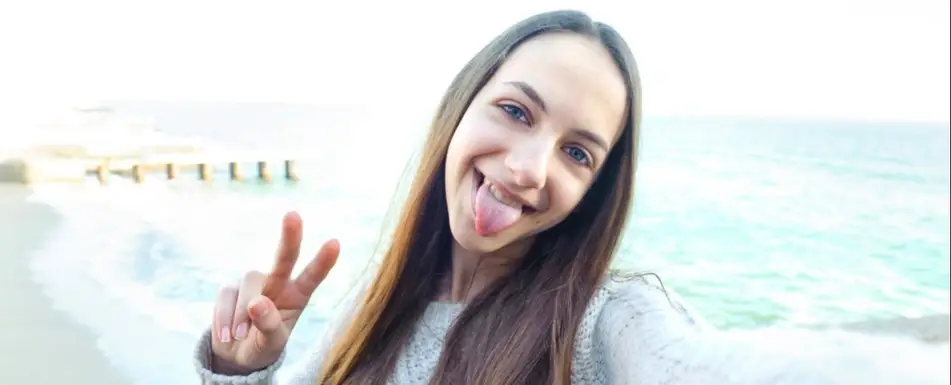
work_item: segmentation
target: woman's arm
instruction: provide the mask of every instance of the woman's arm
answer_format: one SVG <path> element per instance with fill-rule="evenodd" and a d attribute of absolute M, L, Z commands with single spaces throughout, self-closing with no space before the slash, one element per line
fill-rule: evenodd
<path fill-rule="evenodd" d="M 886 385 L 917 385 L 948 384 L 948 347 L 928 345 L 905 339 L 869 336 L 841 331 L 768 330 L 727 332 L 705 328 L 682 307 L 676 296 L 667 297 L 659 285 L 639 278 L 612 291 L 600 314 L 594 336 L 611 384 L 650 385 Z"/>

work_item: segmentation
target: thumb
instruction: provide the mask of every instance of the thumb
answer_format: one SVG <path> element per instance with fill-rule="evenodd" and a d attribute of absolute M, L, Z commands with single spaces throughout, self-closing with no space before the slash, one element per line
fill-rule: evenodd
<path fill-rule="evenodd" d="M 265 343 L 261 345 L 280 344 L 282 348 L 289 335 L 289 331 L 275 305 L 267 296 L 259 295 L 249 302 L 248 307 L 248 313 L 251 319 L 252 325 L 259 330 L 263 340 L 258 342 Z"/>

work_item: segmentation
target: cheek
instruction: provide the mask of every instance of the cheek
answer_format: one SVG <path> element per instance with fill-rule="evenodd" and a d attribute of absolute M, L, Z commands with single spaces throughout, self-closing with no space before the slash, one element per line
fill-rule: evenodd
<path fill-rule="evenodd" d="M 561 217 L 565 217 L 577 207 L 586 192 L 586 185 L 579 181 L 573 181 L 571 182 L 566 182 L 561 184 L 561 188 L 559 192 L 559 198 L 556 204 Z"/>
<path fill-rule="evenodd" d="M 450 160 L 460 160 L 465 157 L 471 143 L 470 132 L 473 131 L 468 112 L 460 121 L 455 130 L 452 137 L 448 148 L 447 157 Z"/>
<path fill-rule="evenodd" d="M 470 111 L 464 115 L 455 131 L 447 153 L 447 162 L 450 162 L 451 167 L 466 168 L 474 157 L 497 151 L 505 141 L 504 132 L 497 124 L 482 116 L 479 111 Z"/>
<path fill-rule="evenodd" d="M 551 202 L 549 210 L 543 214 L 539 221 L 542 226 L 542 230 L 546 230 L 553 227 L 559 223 L 572 213 L 580 202 L 587 190 L 587 186 L 580 181 L 574 180 L 550 185 L 549 189 Z"/>

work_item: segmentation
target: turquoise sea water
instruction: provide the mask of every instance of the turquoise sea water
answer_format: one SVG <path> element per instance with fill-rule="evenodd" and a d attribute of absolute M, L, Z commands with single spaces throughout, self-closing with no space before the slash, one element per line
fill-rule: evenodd
<path fill-rule="evenodd" d="M 949 202 L 951 175 L 948 125 L 759 120 L 648 118 L 645 122 L 635 213 L 616 266 L 655 272 L 713 324 L 728 328 L 844 322 L 894 316 L 912 316 L 949 312 L 951 277 L 949 270 Z M 257 148 L 292 148 L 307 153 L 301 168 L 304 180 L 296 185 L 231 184 L 223 180 L 206 187 L 191 179 L 169 184 L 156 175 L 143 185 L 116 183 L 105 189 L 91 182 L 84 186 L 49 186 L 38 189 L 33 199 L 51 204 L 63 214 L 63 220 L 34 258 L 34 275 L 59 307 L 100 334 L 100 347 L 121 367 L 140 376 L 143 384 L 190 383 L 192 342 L 208 323 L 216 288 L 251 268 L 266 269 L 271 262 L 282 214 L 289 209 L 300 210 L 305 220 L 305 246 L 313 250 L 327 237 L 339 237 L 344 248 L 340 263 L 316 296 L 290 347 L 291 361 L 321 330 L 327 311 L 368 263 L 408 157 L 417 147 L 421 131 L 397 127 L 424 127 L 427 118 L 394 112 L 369 116 L 356 109 L 322 110 L 304 106 L 118 103 L 119 112 L 155 117 L 164 130 L 237 146 Z M 150 348 L 144 352 L 136 341 L 149 334 Z"/>

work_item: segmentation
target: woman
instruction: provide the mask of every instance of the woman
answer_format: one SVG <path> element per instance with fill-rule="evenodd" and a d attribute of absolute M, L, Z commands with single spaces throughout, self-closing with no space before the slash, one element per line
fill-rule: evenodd
<path fill-rule="evenodd" d="M 724 342 L 703 330 L 653 279 L 616 280 L 607 273 L 631 207 L 641 113 L 639 75 L 629 47 L 613 29 L 574 11 L 539 14 L 515 25 L 484 47 L 453 80 L 436 114 L 415 179 L 381 268 L 355 304 L 333 325 L 302 368 L 293 373 L 292 384 L 721 384 L 838 383 L 819 366 L 814 368 L 776 355 L 752 353 L 739 342 Z M 332 267 L 340 250 L 335 240 L 326 243 L 297 279 L 289 278 L 300 248 L 301 220 L 293 212 L 285 217 L 280 250 L 272 272 L 248 274 L 240 286 L 221 290 L 212 329 L 205 334 L 197 350 L 198 369 L 205 384 L 270 384 L 282 360 L 284 347 L 308 299 Z"/>

